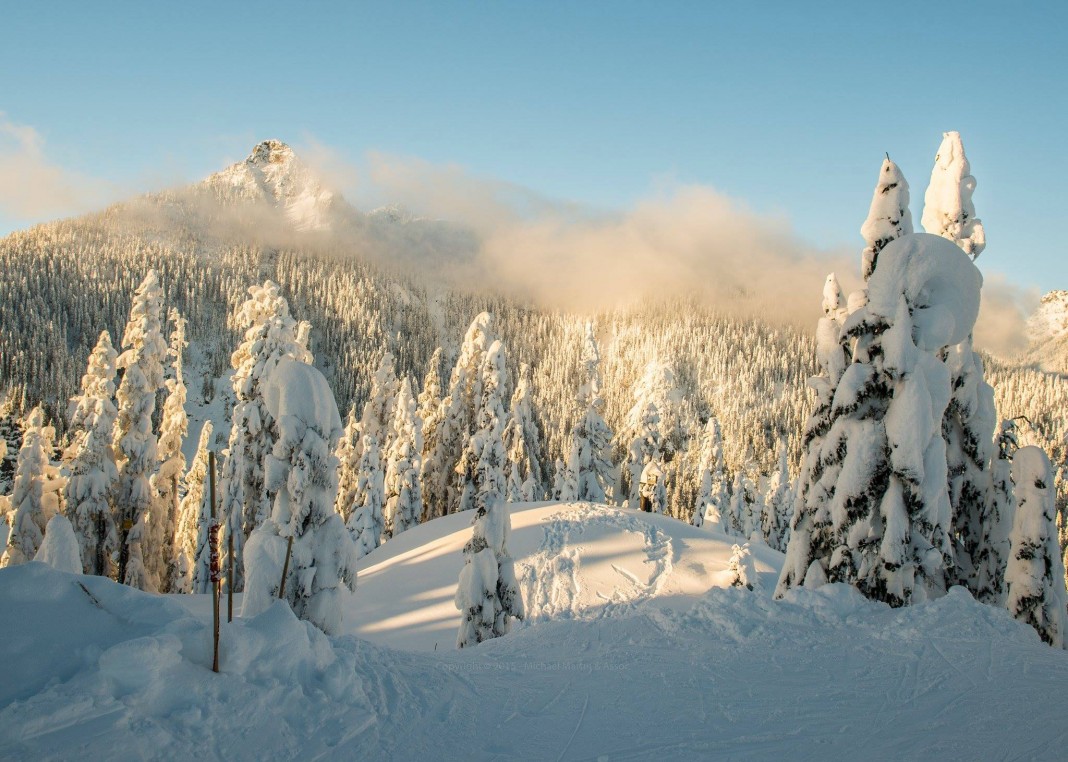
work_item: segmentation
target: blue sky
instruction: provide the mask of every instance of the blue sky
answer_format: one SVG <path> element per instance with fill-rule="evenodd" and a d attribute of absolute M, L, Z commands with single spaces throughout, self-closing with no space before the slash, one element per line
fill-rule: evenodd
<path fill-rule="evenodd" d="M 8 4 L 3 11 L 5 40 L 0 49 L 1 162 L 20 147 L 12 126 L 32 129 L 39 160 L 79 182 L 79 192 L 61 203 L 18 208 L 0 190 L 0 232 L 73 210 L 98 186 L 102 198 L 198 178 L 244 156 L 261 137 L 320 143 L 356 163 L 369 151 L 458 165 L 477 175 L 509 181 L 542 195 L 607 210 L 626 208 L 673 183 L 709 185 L 759 212 L 787 219 L 802 238 L 820 249 L 861 250 L 859 234 L 884 151 L 889 151 L 911 183 L 916 223 L 934 154 L 944 130 L 960 130 L 979 186 L 974 199 L 990 242 L 978 265 L 1040 290 L 1068 287 L 1062 225 L 1068 162 L 1059 145 L 1068 125 L 1067 3 L 503 3 L 40 3 Z"/>

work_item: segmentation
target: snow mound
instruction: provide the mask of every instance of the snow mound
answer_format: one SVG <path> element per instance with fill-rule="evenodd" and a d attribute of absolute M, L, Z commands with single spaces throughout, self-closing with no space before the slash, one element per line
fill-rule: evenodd
<path fill-rule="evenodd" d="M 512 526 L 509 545 L 527 612 L 526 622 L 513 624 L 513 630 L 561 619 L 600 619 L 630 615 L 649 606 L 687 607 L 711 588 L 730 586 L 728 567 L 735 538 L 691 526 L 665 516 L 586 503 L 510 504 Z M 461 619 L 453 601 L 463 561 L 462 548 L 471 535 L 471 516 L 461 512 L 414 527 L 361 559 L 357 590 L 346 606 L 343 629 L 362 638 L 391 647 L 416 650 L 451 649 Z M 766 545 L 752 547 L 757 570 L 767 591 L 773 589 L 783 557 Z"/>

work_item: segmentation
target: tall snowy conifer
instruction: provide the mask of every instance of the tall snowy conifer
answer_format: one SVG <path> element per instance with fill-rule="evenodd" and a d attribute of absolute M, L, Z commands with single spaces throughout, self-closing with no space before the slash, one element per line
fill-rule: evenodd
<path fill-rule="evenodd" d="M 268 491 L 275 496 L 271 516 L 252 532 L 246 550 L 246 584 L 242 615 L 250 617 L 268 608 L 280 595 L 279 585 L 288 547 L 291 552 L 283 595 L 297 616 L 334 635 L 341 629 L 341 589 L 355 590 L 357 554 L 342 520 L 334 510 L 337 488 L 337 460 L 333 453 L 342 430 L 338 407 L 324 376 L 311 365 L 283 357 L 266 380 L 263 395 L 264 406 L 277 428 L 277 437 L 266 464 L 265 474 Z"/>
<path fill-rule="evenodd" d="M 361 434 L 374 436 L 383 450 L 388 450 L 391 443 L 394 409 L 400 384 L 395 373 L 395 357 L 386 351 L 373 377 L 369 398 L 363 409 L 361 420 Z"/>
<path fill-rule="evenodd" d="M 421 420 L 418 415 L 417 402 L 412 392 L 410 379 L 405 377 L 396 400 L 392 425 L 394 434 L 392 443 L 388 452 L 385 479 L 385 534 L 391 538 L 418 524 L 423 512 L 420 478 L 422 439 Z"/>
<path fill-rule="evenodd" d="M 767 543 L 775 549 L 785 550 L 785 546 L 782 541 L 787 527 L 781 522 L 785 512 L 783 506 L 792 501 L 791 483 L 789 473 L 787 441 L 783 438 L 780 443 L 778 469 L 769 480 L 766 495 L 762 503 L 761 529 Z"/>
<path fill-rule="evenodd" d="M 437 450 L 438 430 L 443 412 L 442 407 L 442 382 L 441 378 L 442 348 L 437 346 L 429 362 L 422 389 L 418 397 L 419 408 L 418 413 L 422 422 L 423 440 L 423 449 L 420 470 L 420 480 L 422 497 L 424 504 L 424 519 L 432 518 L 432 506 L 440 505 L 444 499 L 441 489 L 440 475 L 441 469 L 434 459 Z"/>
<path fill-rule="evenodd" d="M 427 508 L 433 518 L 459 510 L 463 487 L 457 480 L 457 469 L 464 454 L 471 434 L 477 429 L 479 407 L 482 399 L 482 378 L 481 371 L 488 350 L 496 339 L 492 314 L 483 311 L 475 318 L 465 335 L 456 364 L 450 376 L 449 392 L 442 401 L 432 456 L 427 466 L 432 470 L 425 471 L 424 485 L 430 480 L 430 489 L 423 498 L 436 500 Z"/>
<path fill-rule="evenodd" d="M 23 424 L 23 442 L 19 452 L 10 500 L 9 533 L 6 548 L 0 560 L 0 568 L 23 564 L 34 559 L 43 542 L 48 521 L 62 508 L 61 497 L 64 483 L 56 467 L 51 464 L 50 456 L 53 451 L 55 434 L 54 428 L 45 424 L 44 412 L 41 407 L 35 407 Z"/>
<path fill-rule="evenodd" d="M 459 510 L 484 509 L 486 500 L 506 497 L 505 469 L 507 461 L 502 438 L 504 421 L 506 417 L 503 400 L 507 385 L 506 354 L 501 342 L 497 339 L 489 348 L 480 371 L 479 387 L 481 394 L 478 410 L 477 430 L 469 437 L 468 442 L 456 471 L 456 486 L 460 494 Z"/>
<path fill-rule="evenodd" d="M 1013 457 L 1012 472 L 1017 503 L 1011 538 L 1011 549 L 1005 576 L 1007 591 L 1006 607 L 1015 618 L 1032 626 L 1044 641 L 1056 648 L 1065 647 L 1066 605 L 1065 577 L 1057 535 L 1052 467 L 1044 451 L 1038 446 L 1021 447 Z"/>
<path fill-rule="evenodd" d="M 992 482 L 991 510 L 984 525 L 983 553 L 976 556 L 976 598 L 986 604 L 1001 606 L 1004 602 L 1004 582 L 1006 565 L 1009 555 L 1009 541 L 1016 510 L 1016 501 L 1011 473 L 1013 456 L 1019 447 L 1015 422 L 1011 420 L 1003 420 L 996 442 L 996 453 L 991 466 Z"/>
<path fill-rule="evenodd" d="M 167 346 L 163 338 L 161 321 L 163 293 L 155 270 L 151 270 L 135 293 L 130 316 L 122 341 L 123 352 L 117 359 L 117 367 L 125 370 L 117 392 L 118 416 L 113 439 L 117 458 L 118 478 L 115 495 L 116 517 L 120 534 L 119 581 L 143 590 L 156 591 L 160 584 L 159 576 L 146 566 L 146 558 L 153 559 L 164 549 L 153 545 L 153 537 L 147 525 L 154 500 L 150 479 L 158 463 L 156 434 L 152 424 L 157 392 L 164 387 L 163 363 L 167 353 Z"/>
<path fill-rule="evenodd" d="M 975 596 L 980 596 L 979 559 L 992 552 L 984 543 L 984 527 L 991 521 L 993 480 L 991 467 L 995 429 L 997 423 L 993 390 L 985 380 L 982 360 L 973 349 L 971 334 L 962 342 L 947 349 L 945 361 L 950 371 L 953 393 L 943 421 L 944 436 L 947 443 L 949 486 L 956 563 L 953 576 L 955 582 L 967 586 Z M 926 196 L 922 221 L 927 232 L 952 241 L 975 260 L 985 247 L 985 235 L 981 221 L 976 218 L 972 197 L 976 185 L 958 132 L 946 132 L 938 152 Z"/>
<path fill-rule="evenodd" d="M 112 347 L 109 332 L 103 331 L 89 358 L 87 371 L 83 377 L 81 395 L 72 399 L 69 417 L 74 438 L 64 457 L 70 475 L 65 492 L 65 511 L 72 524 L 81 549 L 83 572 L 107 577 L 111 572 L 111 556 L 118 546 L 118 537 L 111 507 L 108 500 L 118 476 L 112 444 L 112 431 L 118 413 L 114 403 L 117 352 Z"/>
<path fill-rule="evenodd" d="M 699 479 L 700 485 L 691 522 L 695 526 L 703 526 L 707 523 L 709 529 L 727 533 L 729 525 L 729 490 L 724 472 L 724 462 L 721 430 L 717 419 L 713 417 L 708 420 L 701 438 L 699 457 Z"/>
<path fill-rule="evenodd" d="M 825 496 L 830 538 L 817 551 L 795 516 L 794 533 L 778 591 L 803 583 L 799 571 L 809 558 L 821 568 L 804 574 L 856 585 L 865 596 L 899 606 L 944 592 L 953 567 L 945 445 L 941 435 L 941 420 L 950 398 L 949 373 L 939 355 L 969 335 L 978 312 L 981 276 L 960 249 L 932 235 L 914 234 L 899 237 L 881 251 L 878 266 L 868 283 L 868 303 L 849 316 L 841 330 L 865 349 L 845 371 L 835 391 L 830 413 L 832 422 L 819 451 L 820 477 L 807 488 Z M 794 553 L 794 542 L 804 542 L 808 549 Z"/>
<path fill-rule="evenodd" d="M 273 420 L 264 403 L 263 386 L 278 363 L 285 358 L 310 364 L 313 358 L 307 346 L 309 326 L 298 323 L 290 314 L 287 300 L 281 296 L 278 285 L 269 280 L 249 288 L 249 297 L 238 309 L 233 318 L 234 326 L 244 330 L 243 340 L 231 357 L 235 403 L 232 413 L 229 443 L 221 481 L 223 533 L 219 547 L 226 549 L 232 538 L 235 571 L 234 590 L 243 588 L 243 544 L 253 530 L 270 514 L 273 495 L 265 484 L 264 463 L 276 440 Z"/>
<path fill-rule="evenodd" d="M 359 481 L 359 465 L 362 447 L 359 418 L 354 404 L 350 408 L 335 454 L 339 461 L 339 487 L 335 507 L 336 512 L 347 522 L 355 505 L 357 488 Z"/>
<path fill-rule="evenodd" d="M 173 308 L 170 312 L 170 321 L 173 326 L 169 351 L 173 363 L 174 377 L 165 382 L 168 394 L 164 404 L 157 451 L 159 460 L 158 468 L 151 478 L 154 500 L 148 523 L 152 547 L 157 549 L 151 557 L 146 559 L 151 575 L 158 579 L 160 592 L 171 592 L 171 582 L 183 575 L 177 570 L 180 562 L 174 540 L 176 531 L 179 505 L 179 482 L 187 465 L 181 448 L 188 431 L 188 417 L 185 411 L 186 389 L 183 373 L 183 352 L 188 343 L 186 339 L 186 320 Z"/>
<path fill-rule="evenodd" d="M 636 421 L 633 418 L 633 410 L 627 430 L 633 434 L 626 448 L 624 461 L 620 470 L 620 496 L 626 496 L 626 506 L 636 510 L 640 505 L 640 492 L 641 474 L 646 464 L 652 461 L 660 461 L 662 457 L 662 442 L 660 426 L 660 416 L 655 403 L 648 401 Z"/>
<path fill-rule="evenodd" d="M 499 341 L 495 341 L 487 353 L 481 374 L 482 403 L 479 412 L 479 430 L 471 437 L 461 465 L 466 470 L 462 504 L 474 510 L 472 538 L 464 547 L 465 564 L 460 574 L 455 603 L 463 616 L 456 642 L 460 649 L 508 633 L 512 618 L 524 618 L 524 608 L 508 546 L 510 517 L 504 498 L 505 482 L 503 472 L 506 458 L 502 441 L 503 396 L 506 383 L 504 350 Z"/>
<path fill-rule="evenodd" d="M 822 457 L 824 441 L 834 421 L 834 401 L 836 390 L 851 359 L 851 353 L 842 329 L 847 316 L 842 291 L 835 275 L 831 272 L 825 281 L 822 305 L 824 316 L 818 322 L 816 334 L 816 358 L 820 373 L 808 379 L 808 385 L 815 391 L 815 403 L 802 433 L 803 459 L 790 526 L 790 537 L 781 574 L 775 593 L 776 597 L 782 597 L 787 590 L 804 584 L 811 566 L 815 566 L 812 584 L 826 579 L 823 563 L 830 556 L 832 548 L 831 531 L 830 496 L 822 485 L 827 467 Z M 833 484 L 841 465 L 841 459 L 835 456 L 832 460 L 828 483 Z"/>
<path fill-rule="evenodd" d="M 510 501 L 532 501 L 540 498 L 544 491 L 541 462 L 541 440 L 532 395 L 531 368 L 526 364 L 522 364 L 519 382 L 512 397 L 510 414 L 503 434 L 508 463 L 508 479 L 507 494 Z"/>
<path fill-rule="evenodd" d="M 363 437 L 361 446 L 362 452 L 357 469 L 358 478 L 351 509 L 345 524 L 355 545 L 358 559 L 380 546 L 385 532 L 384 507 L 384 476 L 381 460 L 381 450 L 376 437 L 372 435 Z"/>
<path fill-rule="evenodd" d="M 559 499 L 588 501 L 598 503 L 604 503 L 614 479 L 611 458 L 612 431 L 602 417 L 603 401 L 601 395 L 602 379 L 600 369 L 600 353 L 592 323 L 587 322 L 581 358 L 582 368 L 582 381 L 577 394 L 577 404 L 581 416 L 576 422 L 572 431 L 570 453 L 566 472 L 567 476 Z"/>
<path fill-rule="evenodd" d="M 208 466 L 209 462 L 208 453 L 213 432 L 213 423 L 208 419 L 202 427 L 194 459 L 184 478 L 185 494 L 180 503 L 175 541 L 177 562 L 173 571 L 171 591 L 177 593 L 206 593 L 211 591 L 209 531 L 211 522 Z"/>

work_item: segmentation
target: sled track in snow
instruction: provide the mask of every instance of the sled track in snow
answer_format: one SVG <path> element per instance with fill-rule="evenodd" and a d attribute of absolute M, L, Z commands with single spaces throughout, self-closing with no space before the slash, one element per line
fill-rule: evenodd
<path fill-rule="evenodd" d="M 517 575 L 527 607 L 527 621 L 534 622 L 556 619 L 598 619 L 627 615 L 660 592 L 671 574 L 673 549 L 670 537 L 653 524 L 644 520 L 640 513 L 591 504 L 582 504 L 573 510 L 557 514 L 544 522 L 544 537 L 537 553 L 517 566 Z M 637 575 L 615 564 L 611 565 L 619 577 L 611 594 L 596 593 L 602 604 L 582 600 L 582 556 L 584 534 L 598 529 L 636 534 L 642 538 L 647 563 L 653 568 L 648 582 L 642 581 Z"/>

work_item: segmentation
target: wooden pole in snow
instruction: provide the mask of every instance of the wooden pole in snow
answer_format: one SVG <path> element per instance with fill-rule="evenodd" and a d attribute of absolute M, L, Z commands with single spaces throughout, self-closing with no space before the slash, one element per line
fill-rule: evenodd
<path fill-rule="evenodd" d="M 219 673 L 220 597 L 220 565 L 218 551 L 218 531 L 219 525 L 216 512 L 216 480 L 215 457 L 214 452 L 209 451 L 209 482 L 211 523 L 209 533 L 210 563 L 210 577 L 212 584 L 213 614 L 213 671 Z"/>
<path fill-rule="evenodd" d="M 285 585 L 288 572 L 288 567 L 290 562 L 293 539 L 292 534 L 288 539 L 286 555 L 285 556 L 278 596 L 279 599 L 284 598 Z"/>
<path fill-rule="evenodd" d="M 233 586 L 234 572 L 233 549 L 233 537 L 232 533 L 228 533 L 228 570 L 227 579 L 228 605 L 227 609 L 228 615 L 228 623 L 232 622 L 233 618 Z"/>

